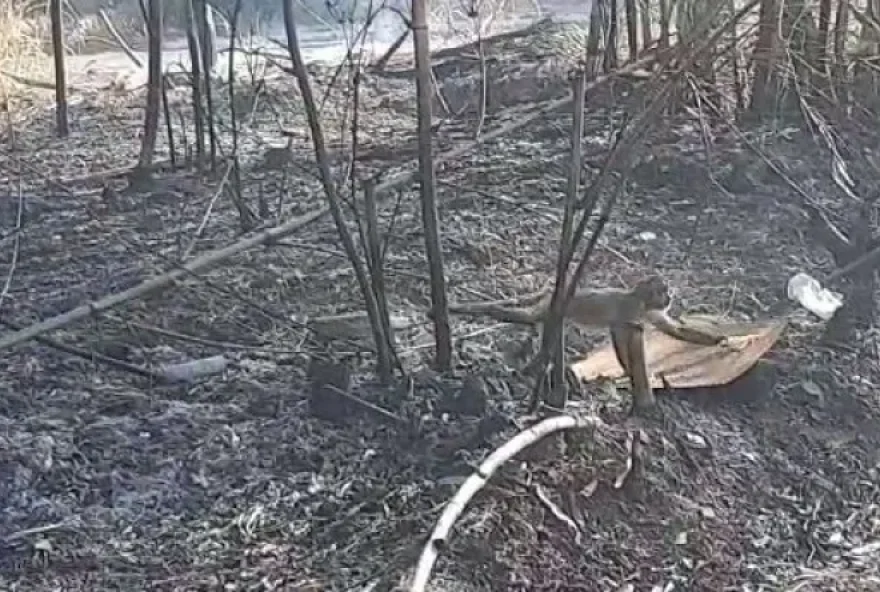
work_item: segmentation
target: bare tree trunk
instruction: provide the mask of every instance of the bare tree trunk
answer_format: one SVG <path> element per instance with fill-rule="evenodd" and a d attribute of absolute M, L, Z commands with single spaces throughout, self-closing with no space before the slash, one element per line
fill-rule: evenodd
<path fill-rule="evenodd" d="M 628 60 L 631 61 L 638 59 L 639 52 L 638 35 L 638 15 L 636 5 L 636 0 L 625 0 L 625 7 L 627 31 L 627 36 L 629 52 Z"/>
<path fill-rule="evenodd" d="M 205 157 L 205 147 L 204 126 L 205 118 L 202 97 L 201 68 L 202 60 L 201 56 L 202 50 L 200 45 L 195 5 L 194 0 L 185 0 L 187 4 L 186 8 L 187 20 L 187 37 L 190 60 L 191 77 L 190 77 L 196 145 L 196 166 L 200 171 L 204 165 Z"/>
<path fill-rule="evenodd" d="M 661 31 L 658 45 L 661 50 L 667 49 L 669 48 L 671 33 L 670 27 L 671 15 L 671 8 L 669 0 L 659 0 L 660 22 L 660 27 Z"/>
<path fill-rule="evenodd" d="M 162 102 L 163 116 L 165 125 L 168 144 L 169 158 L 172 170 L 177 168 L 176 148 L 173 128 L 173 124 L 168 96 L 168 92 L 169 82 L 167 76 L 163 75 L 161 88 L 162 96 L 161 95 Z"/>
<path fill-rule="evenodd" d="M 586 53 L 586 70 L 587 80 L 594 80 L 598 75 L 602 57 L 601 51 L 603 0 L 593 0 L 589 26 Z"/>
<path fill-rule="evenodd" d="M 611 72 L 618 67 L 618 57 L 617 53 L 618 37 L 618 0 L 607 0 L 608 5 L 608 9 L 603 20 L 606 24 L 605 35 L 606 44 L 604 50 L 604 61 L 603 65 L 606 73 Z"/>
<path fill-rule="evenodd" d="M 849 14 L 848 7 L 848 3 L 844 1 L 839 1 L 835 15 L 833 45 L 833 56 L 838 64 L 845 61 L 846 38 L 848 33 Z"/>
<path fill-rule="evenodd" d="M 480 93 L 478 109 L 478 121 L 474 135 L 478 138 L 481 135 L 489 104 L 489 82 L 488 67 L 486 58 L 479 10 L 478 3 L 472 0 L 469 14 L 473 15 L 472 19 L 480 71 Z"/>
<path fill-rule="evenodd" d="M 396 361 L 399 368 L 403 369 L 395 350 L 395 341 L 389 313 L 384 271 L 384 252 L 379 230 L 379 226 L 375 195 L 375 181 L 369 178 L 362 184 L 364 207 L 361 218 L 356 207 L 358 189 L 362 186 L 358 182 L 358 163 L 360 140 L 362 68 L 359 58 L 357 62 L 350 53 L 347 57 L 348 67 L 351 71 L 351 162 L 349 170 L 352 209 L 356 214 L 360 237 L 370 281 L 370 287 L 377 306 L 378 318 L 376 323 L 371 325 L 376 347 L 376 368 L 378 377 L 383 385 L 390 385 L 393 377 L 392 360 Z"/>
<path fill-rule="evenodd" d="M 650 0 L 640 0 L 640 12 L 643 40 L 643 47 L 649 47 L 651 44 L 653 39 L 652 32 L 652 23 L 650 11 Z"/>
<path fill-rule="evenodd" d="M 849 17 L 849 6 L 848 2 L 842 0 L 838 2 L 838 6 L 835 18 L 835 29 L 833 43 L 834 65 L 834 88 L 838 90 L 838 98 L 843 105 L 848 105 L 849 101 L 850 88 L 846 83 L 848 76 L 848 57 L 846 51 L 846 38 L 848 33 Z"/>
<path fill-rule="evenodd" d="M 281 0 L 287 37 L 287 42 L 293 70 L 302 96 L 314 147 L 321 183 L 344 250 L 352 266 L 355 277 L 365 301 L 366 312 L 370 321 L 376 347 L 381 349 L 384 340 L 380 311 L 364 264 L 359 255 L 351 233 L 346 225 L 336 188 L 331 172 L 329 156 L 317 106 L 299 45 L 293 8 L 293 0 Z"/>
<path fill-rule="evenodd" d="M 810 0 L 785 0 L 782 5 L 782 34 L 787 43 L 786 50 L 794 55 L 803 56 L 803 59 L 790 60 L 790 67 L 785 70 L 797 78 L 798 94 L 805 95 L 814 95 L 814 79 L 812 65 L 817 33 L 816 26 Z M 794 109 L 794 96 L 789 104 Z"/>
<path fill-rule="evenodd" d="M 56 110 L 56 130 L 58 135 L 63 138 L 69 136 L 68 108 L 66 92 L 66 73 L 61 4 L 61 0 L 51 0 L 50 4 L 55 76 Z"/>
<path fill-rule="evenodd" d="M 830 37 L 831 16 L 832 0 L 820 0 L 819 17 L 819 38 L 817 44 L 817 53 L 816 58 L 821 67 L 822 71 L 826 71 L 828 50 L 828 45 Z"/>
<path fill-rule="evenodd" d="M 755 65 L 755 73 L 750 105 L 750 111 L 759 118 L 764 116 L 772 106 L 775 97 L 776 79 L 776 64 L 778 40 L 778 27 L 779 23 L 777 0 L 761 0 L 759 14 L 758 36 L 752 58 Z"/>
<path fill-rule="evenodd" d="M 217 49 L 216 30 L 213 14 L 213 10 L 208 4 L 206 0 L 194 0 L 195 14 L 201 54 L 202 78 L 206 109 L 206 120 L 208 131 L 210 164 L 213 171 L 217 169 L 217 140 L 215 126 L 215 118 L 212 88 L 212 77 L 216 60 Z"/>
<path fill-rule="evenodd" d="M 243 0 L 235 0 L 232 16 L 230 20 L 230 48 L 228 66 L 228 75 L 229 83 L 228 90 L 232 147 L 231 151 L 232 163 L 232 174 L 234 198 L 235 202 L 241 204 L 243 212 L 244 200 L 242 188 L 239 146 L 239 120 L 236 105 L 235 49 Z"/>
<path fill-rule="evenodd" d="M 364 184 L 364 200 L 366 224 L 366 239 L 367 259 L 373 293 L 377 301 L 382 342 L 377 344 L 377 373 L 382 383 L 387 385 L 391 383 L 392 373 L 392 353 L 394 349 L 395 342 L 388 308 L 384 269 L 384 260 L 380 235 L 374 188 L 373 183 L 369 181 Z"/>
<path fill-rule="evenodd" d="M 205 0 L 198 0 L 197 9 L 198 9 L 200 42 L 203 52 L 203 62 L 204 73 L 207 78 L 213 75 L 216 66 L 218 55 L 218 50 L 217 33 L 214 7 Z"/>
<path fill-rule="evenodd" d="M 571 139 L 571 156 L 557 264 L 553 298 L 560 299 L 565 292 L 565 283 L 569 263 L 572 259 L 574 228 L 574 220 L 582 183 L 583 158 L 582 145 L 585 123 L 585 98 L 587 77 L 586 68 L 577 75 L 572 88 L 573 96 L 572 104 L 573 116 Z M 551 378 L 551 388 L 545 398 L 547 404 L 558 409 L 564 409 L 567 402 L 567 384 L 565 380 L 565 370 L 566 366 L 564 345 L 565 339 L 564 322 L 562 318 L 553 319 L 559 323 L 558 327 L 549 326 L 544 328 L 544 335 L 549 336 L 557 333 L 559 340 L 555 348 L 555 356 Z"/>
<path fill-rule="evenodd" d="M 427 255 L 431 276 L 432 318 L 434 326 L 436 349 L 435 362 L 438 370 L 445 371 L 451 369 L 452 353 L 445 276 L 435 195 L 434 169 L 432 143 L 432 82 L 426 0 L 412 0 L 412 22 L 417 78 L 418 132 L 419 156 L 419 180 L 421 188 L 423 221 Z"/>
<path fill-rule="evenodd" d="M 140 169 L 146 169 L 152 164 L 158 132 L 160 110 L 161 106 L 162 84 L 162 0 L 149 0 L 148 17 L 149 47 L 148 70 L 147 99 L 145 112 L 144 131 L 138 164 Z"/>
<path fill-rule="evenodd" d="M 880 15 L 880 1 L 876 0 L 866 0 L 865 11 L 864 13 L 867 18 L 868 23 L 861 23 L 859 35 L 859 39 L 860 43 L 869 45 L 876 50 L 878 39 L 878 35 L 875 29 L 875 25 L 869 24 L 877 21 L 878 15 Z"/>
<path fill-rule="evenodd" d="M 741 112 L 745 110 L 745 92 L 744 88 L 745 80 L 745 74 L 741 62 L 742 56 L 738 44 L 739 38 L 738 23 L 733 25 L 727 40 L 730 48 L 730 59 L 733 82 L 733 90 L 735 99 L 736 111 Z M 730 15 L 734 15 L 737 13 L 736 0 L 728 0 L 727 5 L 727 10 Z"/>

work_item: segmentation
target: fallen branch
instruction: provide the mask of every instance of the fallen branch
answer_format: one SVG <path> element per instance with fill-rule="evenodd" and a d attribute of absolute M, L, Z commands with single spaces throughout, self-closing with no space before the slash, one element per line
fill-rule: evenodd
<path fill-rule="evenodd" d="M 544 420 L 519 433 L 491 454 L 480 466 L 461 486 L 444 510 L 422 552 L 412 581 L 409 588 L 410 592 L 421 592 L 425 590 L 440 549 L 445 547 L 451 530 L 459 516 L 463 513 L 468 502 L 483 488 L 494 473 L 503 464 L 525 449 L 551 434 L 564 430 L 596 428 L 604 424 L 599 418 L 578 418 L 567 415 L 561 415 Z"/>
<path fill-rule="evenodd" d="M 321 208 L 228 246 L 208 252 L 197 258 L 169 272 L 147 280 L 138 285 L 119 293 L 109 295 L 0 338 L 0 350 L 9 348 L 51 331 L 59 329 L 95 314 L 109 310 L 133 299 L 144 296 L 185 277 L 187 274 L 202 270 L 249 249 L 275 239 L 281 238 L 323 217 L 328 211 L 327 207 Z"/>
<path fill-rule="evenodd" d="M 112 23 L 106 12 L 102 7 L 98 11 L 98 15 L 106 28 L 122 51 L 126 54 L 139 69 L 143 68 L 143 64 L 139 58 L 135 55 L 133 50 L 125 41 Z"/>
<path fill-rule="evenodd" d="M 379 406 L 369 402 L 351 393 L 341 389 L 329 383 L 326 387 L 347 400 L 371 412 L 381 418 L 390 421 L 393 425 L 406 426 L 407 422 L 401 417 Z"/>

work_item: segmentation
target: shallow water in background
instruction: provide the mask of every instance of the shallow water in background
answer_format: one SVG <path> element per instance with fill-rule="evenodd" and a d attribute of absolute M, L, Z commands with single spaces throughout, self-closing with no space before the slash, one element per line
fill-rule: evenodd
<path fill-rule="evenodd" d="M 345 57 L 352 36 L 358 32 L 350 27 L 348 31 L 330 23 L 326 26 L 303 26 L 297 31 L 305 61 L 337 64 Z M 122 51 L 114 51 L 70 56 L 67 61 L 71 84 L 85 82 L 90 79 L 132 75 L 145 78 L 145 72 L 140 71 Z M 520 15 L 510 14 L 498 18 L 493 24 L 490 35 L 526 26 L 547 15 L 559 21 L 586 20 L 592 2 L 573 2 L 569 0 L 543 0 L 538 2 L 539 8 L 533 6 Z M 396 15 L 386 11 L 371 26 L 367 41 L 363 46 L 367 54 L 377 57 L 384 53 L 402 31 L 402 24 Z M 189 59 L 185 38 L 166 39 L 163 55 L 165 68 L 189 70 Z M 247 46 L 249 50 L 260 49 L 286 60 L 286 50 L 273 41 L 286 41 L 282 22 L 266 30 L 266 38 L 253 41 Z M 432 30 L 432 49 L 439 49 L 471 41 L 463 26 L 458 35 L 447 33 L 435 26 Z M 219 38 L 218 43 L 221 53 L 217 60 L 216 75 L 226 79 L 229 53 L 222 50 L 229 47 L 229 38 Z M 408 39 L 398 51 L 398 55 L 412 54 L 412 42 Z M 147 64 L 147 52 L 134 52 L 143 64 Z M 244 58 L 237 57 L 236 62 L 244 65 Z"/>

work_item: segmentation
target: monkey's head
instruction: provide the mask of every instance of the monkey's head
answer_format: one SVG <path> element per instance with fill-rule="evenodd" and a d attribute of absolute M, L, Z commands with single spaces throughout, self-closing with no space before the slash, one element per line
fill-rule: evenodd
<path fill-rule="evenodd" d="M 643 303 L 647 310 L 660 310 L 665 309 L 671 304 L 671 295 L 669 286 L 661 276 L 657 275 L 651 275 L 639 281 L 634 287 L 632 291 Z"/>

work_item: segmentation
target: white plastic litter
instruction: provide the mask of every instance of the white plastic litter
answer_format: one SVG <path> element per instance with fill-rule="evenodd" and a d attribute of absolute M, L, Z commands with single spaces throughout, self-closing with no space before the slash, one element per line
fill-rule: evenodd
<path fill-rule="evenodd" d="M 799 273 L 790 278 L 787 287 L 787 294 L 788 298 L 795 301 L 808 310 L 826 321 L 830 320 L 834 314 L 843 304 L 843 298 L 842 294 L 823 288 L 818 280 L 804 273 Z"/>
<path fill-rule="evenodd" d="M 178 364 L 171 364 L 160 367 L 160 371 L 165 380 L 172 383 L 185 382 L 194 382 L 202 378 L 212 375 L 218 374 L 224 371 L 228 364 L 228 360 L 222 355 L 218 355 L 210 357 L 194 360 Z"/>

